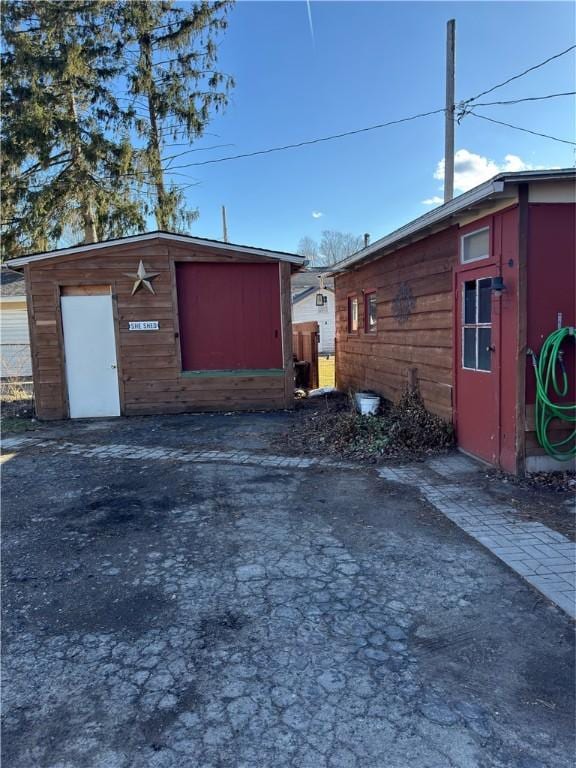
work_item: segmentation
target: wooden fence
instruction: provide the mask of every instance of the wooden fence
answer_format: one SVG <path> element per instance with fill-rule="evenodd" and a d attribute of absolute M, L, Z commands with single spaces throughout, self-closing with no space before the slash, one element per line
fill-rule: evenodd
<path fill-rule="evenodd" d="M 310 367 L 310 389 L 314 389 L 318 387 L 318 351 L 319 329 L 318 322 L 314 321 L 313 322 L 297 323 L 293 324 L 292 328 L 293 332 L 293 353 L 298 361 L 305 361 L 309 363 Z"/>

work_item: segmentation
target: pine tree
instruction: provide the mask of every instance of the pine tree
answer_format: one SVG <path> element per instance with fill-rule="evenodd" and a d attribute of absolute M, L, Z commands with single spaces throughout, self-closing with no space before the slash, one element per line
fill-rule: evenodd
<path fill-rule="evenodd" d="M 183 191 L 175 184 L 167 185 L 165 177 L 167 158 L 164 153 L 168 139 L 192 142 L 203 135 L 212 112 L 222 110 L 227 104 L 229 91 L 234 85 L 233 78 L 216 70 L 217 58 L 216 35 L 227 28 L 226 14 L 233 4 L 232 0 L 203 1 L 186 8 L 176 6 L 173 0 L 147 0 L 127 3 L 123 12 L 123 36 L 125 43 L 125 68 L 129 93 L 133 96 L 132 119 L 136 132 L 144 140 L 143 165 L 147 181 L 153 191 L 153 210 L 159 230 L 186 229 L 198 215 L 198 211 L 186 209 Z"/>
<path fill-rule="evenodd" d="M 9 256 L 55 245 L 65 230 L 71 231 L 87 242 L 144 228 L 146 203 L 138 197 L 137 155 L 133 150 L 125 115 L 113 94 L 112 86 L 120 68 L 117 16 L 119 4 L 98 0 L 69 0 L 65 3 L 48 0 L 4 0 L 2 7 L 2 30 L 4 39 L 2 100 L 3 110 L 2 148 L 3 254 Z"/>

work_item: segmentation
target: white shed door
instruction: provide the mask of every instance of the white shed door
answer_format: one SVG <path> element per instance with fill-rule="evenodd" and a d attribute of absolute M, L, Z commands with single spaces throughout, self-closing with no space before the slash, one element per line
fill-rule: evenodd
<path fill-rule="evenodd" d="M 75 295 L 61 297 L 61 303 L 70 418 L 120 416 L 120 407 L 115 336 L 111 295 Z"/>

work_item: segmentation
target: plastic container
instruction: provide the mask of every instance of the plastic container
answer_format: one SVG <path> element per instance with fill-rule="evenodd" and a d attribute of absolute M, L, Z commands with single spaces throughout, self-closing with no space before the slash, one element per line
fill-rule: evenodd
<path fill-rule="evenodd" d="M 361 415 L 372 415 L 376 414 L 380 405 L 381 397 L 368 393 L 357 393 L 355 396 L 358 410 Z"/>

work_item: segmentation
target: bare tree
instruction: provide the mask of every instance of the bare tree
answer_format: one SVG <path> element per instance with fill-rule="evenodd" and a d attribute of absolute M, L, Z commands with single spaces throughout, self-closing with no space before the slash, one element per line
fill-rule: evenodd
<path fill-rule="evenodd" d="M 346 233 L 334 230 L 323 230 L 320 245 L 320 253 L 322 257 L 322 264 L 331 265 L 346 258 L 359 250 L 363 247 L 363 240 L 362 236 L 358 236 L 351 233 Z"/>
<path fill-rule="evenodd" d="M 316 266 L 318 262 L 319 252 L 318 244 L 312 237 L 304 236 L 299 242 L 297 249 L 297 253 L 302 256 L 304 256 L 311 266 Z"/>
<path fill-rule="evenodd" d="M 346 258 L 361 249 L 364 243 L 362 236 L 342 232 L 335 230 L 323 230 L 320 245 L 313 238 L 306 236 L 301 239 L 298 246 L 297 252 L 308 260 L 311 266 L 330 266 Z"/>

